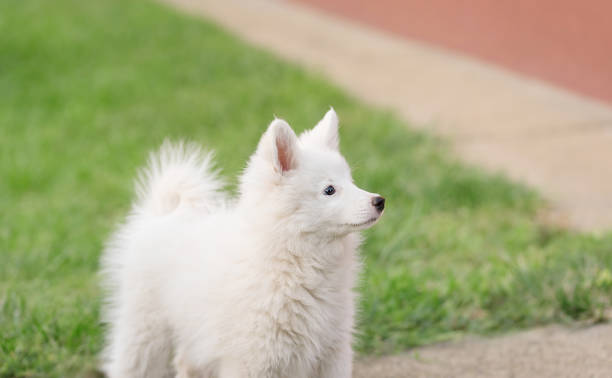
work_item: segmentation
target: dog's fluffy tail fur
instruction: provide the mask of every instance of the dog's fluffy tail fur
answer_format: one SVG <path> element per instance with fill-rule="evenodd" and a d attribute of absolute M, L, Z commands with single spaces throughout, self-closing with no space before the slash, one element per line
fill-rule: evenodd
<path fill-rule="evenodd" d="M 189 207 L 208 212 L 224 203 L 225 197 L 222 191 L 224 184 L 218 177 L 218 171 L 214 169 L 212 159 L 214 153 L 204 151 L 197 145 L 183 142 L 173 143 L 165 141 L 158 152 L 151 153 L 147 167 L 140 172 L 136 185 L 136 190 L 138 198 L 134 210 L 137 214 L 158 215 L 164 215 L 182 207 Z"/>

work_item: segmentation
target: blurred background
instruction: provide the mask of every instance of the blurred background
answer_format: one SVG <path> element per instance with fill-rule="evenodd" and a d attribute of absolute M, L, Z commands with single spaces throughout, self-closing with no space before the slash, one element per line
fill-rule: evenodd
<path fill-rule="evenodd" d="M 605 376 L 612 365 L 612 328 L 608 323 L 612 301 L 612 104 L 612 27 L 606 18 L 612 9 L 608 2 L 445 1 L 191 0 L 139 1 L 21 0 L 0 3 L 0 377 L 40 377 L 95 376 L 103 332 L 100 320 L 99 256 L 114 226 L 127 215 L 132 197 L 132 181 L 150 152 L 166 138 L 192 140 L 216 151 L 217 159 L 234 192 L 237 177 L 273 115 L 284 118 L 298 131 L 312 127 L 332 105 L 340 116 L 342 151 L 353 168 L 357 185 L 386 196 L 389 205 L 382 222 L 367 232 L 363 251 L 364 271 L 358 288 L 361 296 L 355 345 L 357 377 L 446 376 Z"/>
<path fill-rule="evenodd" d="M 606 16 L 612 11 L 612 4 L 603 0 L 595 0 L 586 2 L 541 0 L 536 2 L 523 0 L 515 1 L 505 0 L 494 2 L 482 0 L 452 2 L 443 0 L 425 1 L 415 1 L 385 0 L 376 2 L 341 0 L 299 0 L 298 2 L 405 37 L 446 48 L 500 65 L 511 70 L 547 81 L 575 92 L 612 103 L 612 52 L 608 47 L 612 46 L 612 28 Z"/>

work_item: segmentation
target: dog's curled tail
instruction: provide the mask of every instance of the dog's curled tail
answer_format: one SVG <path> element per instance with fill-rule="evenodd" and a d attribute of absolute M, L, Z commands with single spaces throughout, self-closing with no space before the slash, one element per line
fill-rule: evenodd
<path fill-rule="evenodd" d="M 147 167 L 140 172 L 136 184 L 136 189 L 138 200 L 134 209 L 136 213 L 155 215 L 162 215 L 170 213 L 180 207 L 191 207 L 207 212 L 225 203 L 225 197 L 222 191 L 224 184 L 218 177 L 218 171 L 214 169 L 212 159 L 214 153 L 203 151 L 197 144 L 183 142 L 173 143 L 165 140 L 158 152 L 151 153 Z"/>

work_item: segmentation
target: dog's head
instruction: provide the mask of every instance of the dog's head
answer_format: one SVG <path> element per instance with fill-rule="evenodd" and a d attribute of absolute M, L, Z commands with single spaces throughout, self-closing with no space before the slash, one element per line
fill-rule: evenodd
<path fill-rule="evenodd" d="M 284 119 L 274 119 L 260 141 L 256 152 L 252 157 L 241 183 L 241 195 L 260 206 L 262 211 L 270 210 L 278 222 L 299 232 L 309 233 L 313 232 L 340 235 L 367 228 L 376 223 L 383 213 L 385 201 L 380 195 L 368 192 L 357 187 L 353 182 L 349 166 L 339 152 L 338 118 L 334 110 L 330 109 L 323 118 L 313 129 L 306 131 L 298 137 Z"/>

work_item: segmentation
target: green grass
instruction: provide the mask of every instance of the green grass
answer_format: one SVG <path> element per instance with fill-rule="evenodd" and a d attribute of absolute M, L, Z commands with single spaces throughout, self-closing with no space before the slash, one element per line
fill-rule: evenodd
<path fill-rule="evenodd" d="M 384 353 L 471 333 L 497 332 L 555 321 L 598 320 L 612 300 L 612 235 L 598 237 L 547 228 L 534 221 L 541 202 L 536 195 L 523 187 L 454 161 L 442 141 L 411 131 L 391 115 L 365 106 L 318 78 L 240 42 L 210 24 L 178 14 L 159 5 L 142 1 L 8 0 L 0 2 L 0 377 L 63 377 L 90 371 L 101 346 L 103 331 L 99 321 L 98 258 L 105 239 L 127 211 L 132 194 L 132 179 L 150 149 L 156 148 L 165 137 L 191 139 L 215 148 L 226 175 L 237 175 L 273 114 L 286 118 L 298 131 L 313 125 L 332 104 L 341 116 L 342 148 L 353 168 L 358 185 L 387 196 L 388 209 L 382 222 L 368 232 L 363 252 L 365 265 L 361 288 L 363 296 L 357 347 L 362 353 Z"/>

